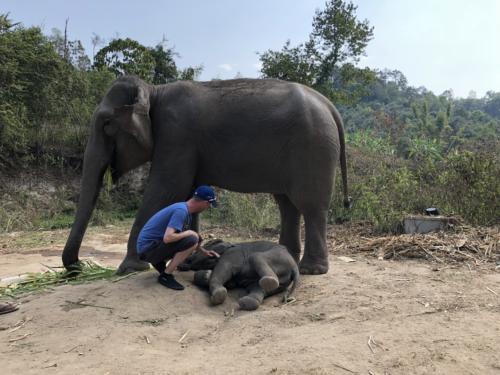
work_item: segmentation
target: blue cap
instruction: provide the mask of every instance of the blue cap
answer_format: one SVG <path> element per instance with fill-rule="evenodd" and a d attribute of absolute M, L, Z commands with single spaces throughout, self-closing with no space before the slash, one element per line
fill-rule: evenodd
<path fill-rule="evenodd" d="M 210 202 L 210 203 L 212 207 L 216 207 L 217 205 L 215 193 L 214 189 L 212 187 L 205 185 L 200 185 L 195 191 L 193 195 L 193 197 Z"/>

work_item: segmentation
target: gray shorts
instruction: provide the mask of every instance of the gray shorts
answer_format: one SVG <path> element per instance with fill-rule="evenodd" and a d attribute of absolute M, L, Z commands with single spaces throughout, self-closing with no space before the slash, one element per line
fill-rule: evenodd
<path fill-rule="evenodd" d="M 169 243 L 167 244 L 162 241 L 152 246 L 143 253 L 139 254 L 139 258 L 144 261 L 146 261 L 154 265 L 163 261 L 169 260 L 173 258 L 176 253 L 184 251 L 197 244 L 199 239 L 195 236 L 188 236 L 176 242 Z"/>

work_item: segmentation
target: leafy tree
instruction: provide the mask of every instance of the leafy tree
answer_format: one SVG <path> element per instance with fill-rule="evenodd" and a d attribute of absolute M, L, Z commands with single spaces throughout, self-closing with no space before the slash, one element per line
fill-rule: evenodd
<path fill-rule="evenodd" d="M 86 54 L 84 48 L 82 44 L 79 40 L 70 41 L 66 40 L 64 36 L 60 30 L 56 28 L 52 28 L 52 33 L 49 37 L 49 39 L 53 44 L 55 49 L 59 56 L 74 66 L 78 69 L 83 70 L 90 70 L 90 60 Z"/>
<path fill-rule="evenodd" d="M 148 82 L 152 82 L 154 78 L 155 59 L 150 50 L 136 41 L 129 38 L 124 39 L 116 39 L 112 41 L 105 47 L 98 51 L 94 60 L 94 68 L 99 70 L 108 69 L 115 74 L 116 77 L 123 75 L 136 75 Z"/>
<path fill-rule="evenodd" d="M 261 71 L 265 77 L 277 78 L 283 80 L 301 83 L 309 86 L 313 86 L 316 80 L 316 67 L 311 53 L 305 47 L 301 45 L 297 47 L 290 47 L 290 42 L 288 39 L 281 51 L 273 51 L 269 50 L 260 55 L 260 59 L 262 63 Z"/>
<path fill-rule="evenodd" d="M 296 47 L 291 47 L 288 40 L 280 52 L 269 50 L 263 53 L 259 54 L 262 65 L 261 71 L 264 77 L 270 77 L 302 83 L 315 88 L 337 103 L 351 103 L 359 99 L 365 92 L 366 85 L 374 80 L 374 73 L 369 69 L 359 69 L 355 65 L 363 54 L 368 43 L 373 38 L 373 27 L 370 27 L 367 19 L 361 22 L 356 19 L 356 6 L 341 0 L 331 0 L 326 3 L 324 10 L 318 10 L 313 20 L 313 30 L 307 42 Z"/>
<path fill-rule="evenodd" d="M 94 68 L 98 70 L 110 70 L 116 77 L 127 74 L 138 76 L 147 82 L 155 84 L 161 84 L 177 80 L 194 80 L 201 72 L 203 67 L 191 67 L 181 70 L 178 69 L 174 60 L 176 54 L 174 50 L 170 48 L 165 49 L 163 45 L 164 41 L 153 48 L 144 46 L 131 39 L 128 38 L 124 39 L 115 39 L 105 47 L 98 51 L 95 57 L 94 64 Z"/>
<path fill-rule="evenodd" d="M 313 22 L 313 31 L 310 37 L 313 41 L 313 51 L 320 64 L 320 70 L 317 79 L 317 84 L 320 86 L 332 80 L 335 69 L 340 64 L 348 62 L 358 62 L 361 55 L 363 55 L 367 45 L 373 36 L 373 27 L 370 27 L 367 20 L 359 22 L 356 18 L 356 14 L 357 6 L 353 5 L 351 2 L 347 3 L 342 0 L 330 0 L 326 5 L 325 10 L 317 10 Z"/>
<path fill-rule="evenodd" d="M 149 52 L 153 58 L 155 63 L 152 84 L 162 84 L 166 83 L 170 81 L 176 80 L 179 74 L 174 60 L 173 58 L 175 54 L 173 49 L 164 49 L 163 44 L 159 44 L 154 48 L 148 48 Z"/>

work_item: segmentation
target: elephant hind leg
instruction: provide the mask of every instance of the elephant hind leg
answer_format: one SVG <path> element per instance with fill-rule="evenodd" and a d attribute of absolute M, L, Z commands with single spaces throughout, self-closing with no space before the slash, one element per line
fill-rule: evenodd
<path fill-rule="evenodd" d="M 328 262 L 328 251 L 326 241 L 326 226 L 327 214 L 326 210 L 318 210 L 304 213 L 306 237 L 305 240 L 305 246 L 304 255 L 299 265 L 300 274 L 323 274 L 328 272 L 329 265 Z"/>
<path fill-rule="evenodd" d="M 259 282 L 260 287 L 267 292 L 270 292 L 275 289 L 279 286 L 279 280 L 274 270 L 270 267 L 269 262 L 267 258 L 264 254 L 260 253 L 256 253 L 249 257 L 249 262 L 252 267 L 259 276 L 260 277 Z"/>
<path fill-rule="evenodd" d="M 251 284 L 247 289 L 249 294 L 240 298 L 238 302 L 241 310 L 245 310 L 250 311 L 255 310 L 259 307 L 263 300 L 265 296 L 265 291 L 257 284 Z"/>
<path fill-rule="evenodd" d="M 281 222 L 281 230 L 279 243 L 287 248 L 289 252 L 297 263 L 299 262 L 301 249 L 300 242 L 300 213 L 287 196 L 283 194 L 275 194 L 274 197 L 279 207 Z"/>

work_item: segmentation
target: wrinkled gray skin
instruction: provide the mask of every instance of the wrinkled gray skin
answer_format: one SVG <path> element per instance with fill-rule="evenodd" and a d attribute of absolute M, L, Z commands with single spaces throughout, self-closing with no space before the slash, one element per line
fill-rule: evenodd
<path fill-rule="evenodd" d="M 325 97 L 303 85 L 275 80 L 261 80 L 243 79 L 224 81 L 199 82 L 183 81 L 157 86 L 148 85 L 136 77 L 122 77 L 115 81 L 93 114 L 90 135 L 85 151 L 80 196 L 74 222 L 63 252 L 63 263 L 68 270 L 77 267 L 79 249 L 98 195 L 106 169 L 110 167 L 115 181 L 124 173 L 152 160 L 149 177 L 141 206 L 137 214 L 129 236 L 126 256 L 119 268 L 119 274 L 150 267 L 138 259 L 136 251 L 136 239 L 141 228 L 152 215 L 167 205 L 188 199 L 196 186 L 203 184 L 212 185 L 238 192 L 264 192 L 273 194 L 278 204 L 281 216 L 280 243 L 286 246 L 296 261 L 300 259 L 300 214 L 305 218 L 305 251 L 300 263 L 300 271 L 305 274 L 325 274 L 328 269 L 326 230 L 327 213 L 334 183 L 335 167 L 340 159 L 345 199 L 347 205 L 346 161 L 342 120 L 336 109 Z M 198 225 L 198 220 L 194 219 L 194 230 Z"/>
<path fill-rule="evenodd" d="M 290 284 L 292 284 L 290 292 L 286 294 L 285 300 L 293 293 L 299 280 L 299 271 L 296 263 L 285 247 L 268 241 L 258 241 L 231 245 L 231 244 L 217 240 L 209 243 L 204 246 L 207 250 L 213 250 L 220 254 L 220 258 L 206 256 L 198 252 L 188 258 L 185 263 L 179 265 L 179 270 L 195 270 L 194 281 L 196 285 L 209 288 L 211 304 L 216 305 L 223 303 L 227 296 L 227 288 L 245 288 L 249 294 L 240 298 L 238 302 L 242 310 L 254 310 L 258 308 L 265 297 L 285 291 Z"/>

